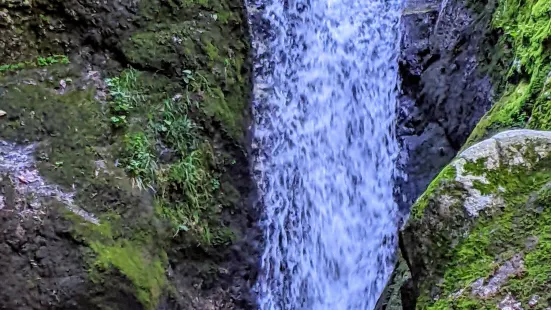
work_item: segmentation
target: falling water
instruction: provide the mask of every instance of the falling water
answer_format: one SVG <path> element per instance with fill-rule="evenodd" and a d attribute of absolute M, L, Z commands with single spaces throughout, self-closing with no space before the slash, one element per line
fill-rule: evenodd
<path fill-rule="evenodd" d="M 338 310 L 373 309 L 392 269 L 397 217 L 393 194 L 394 161 L 398 152 L 394 133 L 398 67 L 399 24 L 401 0 L 259 0 L 248 4 L 255 53 L 253 114 L 254 118 L 254 170 L 259 189 L 266 243 L 261 262 L 262 270 L 257 286 L 260 308 L 264 310 Z"/>

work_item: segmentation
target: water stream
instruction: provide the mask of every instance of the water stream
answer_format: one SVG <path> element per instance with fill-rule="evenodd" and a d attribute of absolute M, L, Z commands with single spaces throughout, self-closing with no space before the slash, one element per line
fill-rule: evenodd
<path fill-rule="evenodd" d="M 266 244 L 261 260 L 262 271 L 257 286 L 260 310 L 338 310 L 373 309 L 393 267 L 397 218 L 393 194 L 394 163 L 398 150 L 394 132 L 398 71 L 400 0 L 260 0 L 247 3 L 255 53 L 253 113 L 254 119 L 254 170 L 259 190 L 259 204 L 263 212 L 262 224 Z"/>

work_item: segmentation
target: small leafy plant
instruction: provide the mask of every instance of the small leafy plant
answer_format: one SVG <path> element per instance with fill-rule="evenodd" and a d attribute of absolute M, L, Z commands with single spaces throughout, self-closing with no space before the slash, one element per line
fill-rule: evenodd
<path fill-rule="evenodd" d="M 109 89 L 110 96 L 111 122 L 116 127 L 124 127 L 127 123 L 129 113 L 137 103 L 143 100 L 143 96 L 134 91 L 133 90 L 135 86 L 137 78 L 137 72 L 134 70 L 126 70 L 118 77 L 106 79 L 105 81 Z"/>
<path fill-rule="evenodd" d="M 6 64 L 0 65 L 0 73 L 5 72 L 11 72 L 20 70 L 40 67 L 44 67 L 56 64 L 69 64 L 70 62 L 69 58 L 64 55 L 54 55 L 45 57 L 39 56 L 36 59 L 22 62 L 13 64 Z"/>
<path fill-rule="evenodd" d="M 182 71 L 182 78 L 184 82 L 186 85 L 190 84 L 190 82 L 195 80 L 195 79 L 191 70 L 190 70 L 187 69 Z"/>
<path fill-rule="evenodd" d="M 147 184 L 154 181 L 157 167 L 156 158 L 151 143 L 143 131 L 135 133 L 125 135 L 124 140 L 124 148 L 123 155 L 124 155 L 122 163 L 126 171 L 132 178 L 135 185 L 140 188 L 145 188 Z"/>

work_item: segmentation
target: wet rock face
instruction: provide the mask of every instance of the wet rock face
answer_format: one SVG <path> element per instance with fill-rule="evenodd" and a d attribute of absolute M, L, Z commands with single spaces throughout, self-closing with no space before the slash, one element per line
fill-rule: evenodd
<path fill-rule="evenodd" d="M 0 211 L 0 274 L 2 280 L 0 295 L 0 301 L 3 309 L 102 309 L 94 300 L 100 295 L 102 300 L 108 300 L 101 306 L 108 306 L 120 309 L 142 309 L 140 305 L 131 294 L 125 296 L 115 284 L 120 282 L 114 280 L 108 283 L 104 283 L 105 288 L 100 290 L 90 282 L 85 262 L 82 258 L 80 243 L 71 238 L 71 228 L 73 224 L 62 216 L 63 207 L 53 201 L 41 203 L 46 208 L 40 216 L 13 215 L 18 211 L 8 202 Z"/>
<path fill-rule="evenodd" d="M 245 20 L 242 1 L 123 0 L 119 1 L 0 0 L 0 176 L 11 183 L 0 188 L 0 309 L 255 309 L 255 299 L 251 289 L 256 277 L 259 232 L 254 228 L 258 217 L 246 198 L 252 189 L 244 146 L 249 86 L 248 51 Z M 159 175 L 172 170 L 198 149 L 206 155 L 196 165 L 205 176 L 200 185 L 202 194 L 195 197 L 202 204 L 193 211 L 189 210 L 187 192 L 175 181 L 162 188 L 172 192 L 164 197 L 162 213 L 148 189 L 139 189 L 121 157 L 132 158 L 141 150 L 127 150 L 130 143 L 143 131 L 147 136 L 147 155 L 157 163 Z M 125 126 L 119 127 L 113 123 L 116 107 L 114 91 L 105 78 L 118 79 L 125 77 L 125 91 L 136 95 Z M 166 117 L 192 122 L 169 121 L 173 126 L 190 124 L 197 144 L 189 147 L 175 147 L 184 137 L 168 138 Z M 172 109 L 171 115 L 161 112 Z"/>
<path fill-rule="evenodd" d="M 64 54 L 81 48 L 81 53 L 89 53 L 82 47 L 90 46 L 96 49 L 106 50 L 110 47 L 117 45 L 126 32 L 134 27 L 138 5 L 137 1 L 62 1 L 40 0 L 34 1 L 18 0 L 0 2 L 0 58 L 3 64 L 23 61 L 27 61 L 30 55 Z M 98 54 L 89 56 L 100 62 L 104 62 L 105 58 Z"/>
<path fill-rule="evenodd" d="M 397 182 L 401 193 L 398 200 L 402 210 L 407 209 L 425 188 L 442 167 L 449 162 L 460 148 L 478 121 L 491 106 L 492 88 L 490 78 L 482 72 L 481 60 L 486 56 L 480 46 L 488 37 L 487 28 L 489 24 L 489 18 L 475 12 L 467 6 L 467 1 L 412 1 L 407 2 L 402 19 L 402 49 L 400 63 L 400 68 L 402 83 L 402 93 L 399 103 L 399 115 L 397 132 L 402 149 L 400 156 L 400 164 L 408 179 Z"/>

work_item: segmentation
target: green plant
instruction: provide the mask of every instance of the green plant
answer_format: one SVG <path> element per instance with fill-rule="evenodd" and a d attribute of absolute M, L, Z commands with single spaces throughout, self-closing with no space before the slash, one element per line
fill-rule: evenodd
<path fill-rule="evenodd" d="M 204 169 L 203 158 L 203 153 L 199 150 L 195 150 L 175 164 L 170 167 L 169 174 L 169 180 L 183 190 L 188 202 L 190 202 L 193 207 L 201 208 L 200 200 L 207 200 L 210 196 L 210 192 L 206 187 L 209 177 L 208 172 Z"/>
<path fill-rule="evenodd" d="M 137 133 L 127 134 L 124 138 L 124 148 L 122 162 L 123 166 L 127 172 L 133 179 L 134 184 L 143 189 L 155 180 L 156 170 L 157 168 L 156 157 L 153 151 L 153 147 L 144 132 L 139 132 Z"/>
<path fill-rule="evenodd" d="M 187 69 L 182 71 L 182 78 L 185 84 L 189 84 L 190 82 L 195 80 L 195 78 L 194 78 L 191 70 L 190 70 Z"/>
<path fill-rule="evenodd" d="M 163 104 L 163 110 L 162 121 L 157 128 L 162 134 L 169 145 L 175 147 L 179 150 L 186 151 L 196 146 L 197 138 L 197 130 L 200 129 L 187 115 L 187 107 L 177 103 L 175 103 L 170 100 L 165 100 Z"/>
<path fill-rule="evenodd" d="M 66 64 L 70 63 L 67 57 L 63 55 L 55 55 L 53 56 L 43 57 L 39 56 L 36 61 L 38 66 L 41 67 L 47 66 L 59 63 Z"/>
<path fill-rule="evenodd" d="M 22 62 L 13 64 L 6 64 L 0 65 L 0 72 L 11 72 L 30 68 L 43 67 L 52 65 L 57 64 L 69 64 L 70 62 L 68 57 L 64 55 L 53 55 L 45 57 L 40 56 L 36 58 L 37 59 Z"/>
<path fill-rule="evenodd" d="M 110 118 L 112 123 L 116 126 L 118 127 L 126 124 L 127 123 L 125 115 L 121 115 L 119 116 L 113 116 Z"/>
<path fill-rule="evenodd" d="M 209 85 L 209 82 L 207 78 L 203 75 L 198 72 L 196 74 L 198 78 L 196 82 L 192 84 L 192 91 L 195 92 L 204 92 L 208 95 L 213 98 L 217 98 L 220 97 L 216 95 L 212 90 Z"/>
<path fill-rule="evenodd" d="M 215 191 L 216 191 L 220 189 L 220 181 L 217 179 L 213 179 L 211 180 L 212 190 Z"/>
<path fill-rule="evenodd" d="M 148 76 L 139 74 L 131 69 L 122 72 L 120 76 L 111 78 L 106 80 L 110 92 L 109 107 L 111 121 L 124 137 L 120 155 L 120 164 L 132 179 L 133 184 L 140 188 L 151 187 L 155 193 L 155 212 L 169 222 L 173 230 L 171 236 L 203 246 L 231 243 L 234 234 L 220 222 L 220 213 L 224 203 L 220 200 L 224 194 L 220 189 L 221 185 L 215 170 L 218 163 L 215 160 L 212 147 L 202 135 L 202 128 L 195 122 L 196 116 L 202 117 L 196 101 L 190 98 L 203 97 L 203 93 L 211 91 L 206 77 L 200 73 L 189 70 L 182 71 L 182 81 L 178 86 L 179 90 L 184 83 L 185 91 L 181 96 L 175 96 L 166 91 L 165 84 L 152 86 Z M 160 146 L 169 156 L 160 157 L 155 150 L 154 144 Z M 117 126 L 118 122 L 125 126 Z"/>
<path fill-rule="evenodd" d="M 109 90 L 110 97 L 111 123 L 117 127 L 121 127 L 127 124 L 127 117 L 132 109 L 141 102 L 144 101 L 144 96 L 141 94 L 135 91 L 138 75 L 137 71 L 130 69 L 122 72 L 119 77 L 109 78 L 105 80 Z"/>

